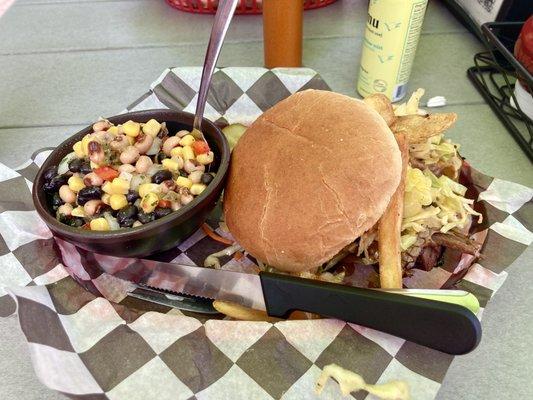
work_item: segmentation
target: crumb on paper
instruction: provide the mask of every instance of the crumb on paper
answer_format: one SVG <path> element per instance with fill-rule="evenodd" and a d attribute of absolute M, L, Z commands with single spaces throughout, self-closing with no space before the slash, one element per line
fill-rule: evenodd
<path fill-rule="evenodd" d="M 318 395 L 322 392 L 329 377 L 337 381 L 343 396 L 347 396 L 352 392 L 356 392 L 361 390 L 365 390 L 369 393 L 383 400 L 410 400 L 410 392 L 408 384 L 405 381 L 395 380 L 382 384 L 378 384 L 374 385 L 366 383 L 360 375 L 356 373 L 343 368 L 335 364 L 330 364 L 323 368 L 322 373 L 316 383 L 315 390 Z"/>

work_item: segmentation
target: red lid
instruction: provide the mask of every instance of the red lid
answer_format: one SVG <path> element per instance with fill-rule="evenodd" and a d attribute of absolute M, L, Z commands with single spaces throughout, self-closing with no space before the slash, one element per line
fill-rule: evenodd
<path fill-rule="evenodd" d="M 521 31 L 518 39 L 515 45 L 514 52 L 515 56 L 526 68 L 529 72 L 533 74 L 533 15 L 528 18 L 528 19 L 524 24 Z"/>

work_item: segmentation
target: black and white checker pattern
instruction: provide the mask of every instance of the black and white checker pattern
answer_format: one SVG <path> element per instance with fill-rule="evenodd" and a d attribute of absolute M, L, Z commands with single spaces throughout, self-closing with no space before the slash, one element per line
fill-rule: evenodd
<path fill-rule="evenodd" d="M 28 162 L 14 170 L 0 164 L 0 314 L 8 315 L 15 311 L 15 300 L 22 330 L 27 339 L 36 373 L 45 385 L 72 398 L 110 399 L 315 399 L 313 388 L 323 366 L 333 362 L 360 373 L 369 384 L 402 378 L 410 383 L 413 399 L 434 399 L 451 361 L 452 357 L 364 327 L 333 320 L 287 321 L 276 323 L 197 319 L 167 307 L 150 304 L 124 296 L 127 283 L 95 267 L 94 255 L 79 251 L 77 263 L 66 260 L 67 268 L 60 262 L 57 245 L 45 225 L 39 219 L 31 203 L 31 181 L 49 152 L 41 150 Z M 533 189 L 488 177 L 471 170 L 472 179 L 481 193 L 479 197 L 485 208 L 487 233 L 484 260 L 466 269 L 467 261 L 426 272 L 417 270 L 407 284 L 412 287 L 439 287 L 452 283 L 476 294 L 483 307 L 508 276 L 505 270 L 533 240 L 532 201 Z M 266 92 L 275 87 L 260 81 L 269 71 L 259 69 L 223 69 L 225 76 L 217 75 L 221 82 L 230 77 L 240 91 L 230 83 L 217 83 L 211 119 L 223 118 L 230 123 L 251 121 L 259 110 L 251 107 L 249 116 L 233 116 L 229 109 L 245 95 L 261 110 L 262 100 L 255 92 L 254 86 Z M 152 87 L 152 91 L 132 108 L 138 109 L 171 106 L 177 101 L 183 109 L 193 104 L 200 68 L 183 73 L 179 70 L 167 71 Z M 219 246 L 199 231 L 176 249 L 157 256 L 161 260 L 194 264 Z M 290 78 L 276 76 L 289 93 L 322 80 L 313 71 L 290 71 Z M 337 385 L 329 382 L 320 399 L 341 399 Z M 362 392 L 352 396 L 358 399 L 373 399 Z M 224 268 L 230 268 L 235 260 L 225 260 Z M 272 101 L 282 98 L 278 87 Z"/>

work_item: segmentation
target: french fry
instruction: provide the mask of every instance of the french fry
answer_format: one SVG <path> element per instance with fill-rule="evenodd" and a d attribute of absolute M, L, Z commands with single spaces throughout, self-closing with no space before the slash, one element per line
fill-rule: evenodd
<path fill-rule="evenodd" d="M 402 278 L 401 255 L 400 242 L 401 228 L 403 213 L 403 201 L 405 186 L 405 179 L 409 157 L 408 144 L 407 137 L 403 134 L 399 134 L 395 136 L 401 152 L 402 160 L 402 174 L 399 186 L 393 195 L 389 204 L 378 225 L 379 266 L 379 272 L 381 288 L 392 289 L 402 288 Z"/>
<path fill-rule="evenodd" d="M 392 125 L 396 118 L 391 101 L 384 95 L 376 93 L 368 96 L 363 99 L 366 104 L 377 112 L 384 119 L 388 126 Z"/>
<path fill-rule="evenodd" d="M 271 317 L 264 311 L 252 309 L 233 302 L 215 300 L 213 303 L 213 307 L 219 312 L 237 320 L 255 321 L 259 321 L 274 322 L 280 321 L 280 319 Z"/>
<path fill-rule="evenodd" d="M 221 313 L 226 315 L 231 318 L 238 320 L 251 321 L 264 321 L 274 323 L 282 320 L 281 319 L 268 316 L 268 314 L 264 311 L 249 308 L 233 302 L 215 300 L 213 303 L 214 308 Z M 316 319 L 321 317 L 314 314 L 298 311 L 293 311 L 289 317 L 289 319 L 299 320 L 306 319 Z"/>
<path fill-rule="evenodd" d="M 411 144 L 420 143 L 424 142 L 431 137 L 441 134 L 452 126 L 457 121 L 457 114 L 453 113 L 435 113 L 437 114 L 424 115 L 415 115 L 399 116 L 390 127 L 392 131 L 395 135 L 402 133 L 406 135 L 408 143 Z"/>

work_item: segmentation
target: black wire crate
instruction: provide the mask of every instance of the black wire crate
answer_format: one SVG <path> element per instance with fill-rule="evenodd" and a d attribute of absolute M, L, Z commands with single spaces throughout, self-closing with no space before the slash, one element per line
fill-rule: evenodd
<path fill-rule="evenodd" d="M 515 87 L 518 78 L 528 93 L 533 94 L 533 77 L 521 63 L 513 56 L 513 48 L 524 22 L 494 22 L 482 25 L 482 30 L 485 40 L 485 44 L 488 50 L 475 55 L 474 60 L 475 66 L 468 69 L 467 73 L 469 78 L 531 161 L 533 161 L 533 122 L 521 109 L 515 95 Z"/>

